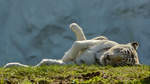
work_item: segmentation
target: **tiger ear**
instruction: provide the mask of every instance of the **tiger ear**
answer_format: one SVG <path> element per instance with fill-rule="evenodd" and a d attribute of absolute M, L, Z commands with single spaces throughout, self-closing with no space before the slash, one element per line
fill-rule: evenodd
<path fill-rule="evenodd" d="M 131 45 L 135 50 L 137 50 L 139 46 L 139 43 L 137 42 L 132 42 Z"/>

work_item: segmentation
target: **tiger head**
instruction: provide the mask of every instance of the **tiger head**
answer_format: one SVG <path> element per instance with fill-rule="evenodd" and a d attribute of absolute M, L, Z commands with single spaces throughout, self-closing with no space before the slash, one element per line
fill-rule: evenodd
<path fill-rule="evenodd" d="M 109 65 L 118 66 L 133 65 L 138 65 L 139 63 L 139 61 L 137 51 L 139 44 L 136 42 L 132 43 L 124 44 L 119 44 L 109 49 L 108 51 L 104 52 L 103 56 L 101 56 L 100 60 L 102 65 Z"/>

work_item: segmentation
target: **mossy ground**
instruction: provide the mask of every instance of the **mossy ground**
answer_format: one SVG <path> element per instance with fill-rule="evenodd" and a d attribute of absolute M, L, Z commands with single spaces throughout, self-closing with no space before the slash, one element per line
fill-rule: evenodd
<path fill-rule="evenodd" d="M 80 83 L 105 84 L 133 84 L 150 84 L 150 66 L 143 65 L 141 66 L 133 66 L 115 67 L 109 66 L 101 67 L 97 65 L 90 65 L 92 66 L 84 65 L 79 66 L 75 65 L 69 65 L 63 66 L 57 65 L 53 65 L 51 66 L 33 67 L 23 68 L 25 67 L 19 67 L 5 68 L 0 68 L 0 84 L 52 84 L 62 83 L 64 84 L 69 83 L 76 84 Z"/>

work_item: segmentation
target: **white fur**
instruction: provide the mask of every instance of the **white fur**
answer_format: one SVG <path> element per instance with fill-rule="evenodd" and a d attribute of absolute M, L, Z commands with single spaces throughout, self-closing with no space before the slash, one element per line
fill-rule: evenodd
<path fill-rule="evenodd" d="M 49 65 L 57 64 L 60 65 L 64 65 L 65 64 L 62 60 L 50 59 L 43 59 L 40 63 L 35 66 Z"/>
<path fill-rule="evenodd" d="M 35 66 L 48 65 L 57 64 L 61 65 L 68 64 L 73 64 L 75 63 L 79 65 L 83 63 L 84 62 L 86 64 L 91 65 L 89 64 L 94 64 L 96 63 L 95 58 L 98 59 L 98 60 L 103 66 L 104 64 L 105 66 L 103 58 L 104 60 L 104 57 L 105 59 L 104 54 L 107 50 L 104 49 L 115 47 L 114 46 L 118 45 L 119 44 L 113 41 L 108 40 L 107 38 L 102 36 L 98 37 L 95 38 L 90 40 L 86 40 L 86 38 L 83 32 L 81 27 L 75 23 L 73 23 L 70 25 L 70 29 L 75 33 L 77 41 L 74 42 L 72 46 L 65 54 L 62 58 L 63 59 L 58 60 L 54 59 L 44 59 L 38 64 Z M 19 66 L 27 67 L 27 65 L 25 65 L 18 63 L 9 63 L 4 66 L 4 67 Z"/>
<path fill-rule="evenodd" d="M 13 66 L 17 66 L 28 67 L 28 65 L 21 64 L 17 62 L 12 62 L 14 63 L 9 63 L 4 66 L 4 68 L 12 67 Z"/>
<path fill-rule="evenodd" d="M 118 45 L 118 43 L 112 41 L 106 40 L 98 40 L 96 45 L 92 46 L 83 53 L 78 57 L 77 57 L 75 61 L 76 61 L 76 63 L 80 65 L 81 64 L 82 64 L 81 60 L 85 62 L 83 63 L 90 65 L 91 64 L 95 64 L 96 63 L 95 60 L 95 53 L 96 55 L 96 59 L 99 59 L 99 61 L 102 65 L 103 64 L 102 61 L 101 61 L 103 59 L 102 55 L 105 54 L 103 53 L 107 51 L 103 50 L 104 49 L 115 46 L 116 45 Z M 92 39 L 91 41 L 93 41 Z M 101 60 L 100 59 L 101 57 Z"/>

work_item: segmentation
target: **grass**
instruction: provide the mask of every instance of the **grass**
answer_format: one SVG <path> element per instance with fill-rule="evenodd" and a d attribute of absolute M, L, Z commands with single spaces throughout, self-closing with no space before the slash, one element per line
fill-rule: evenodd
<path fill-rule="evenodd" d="M 33 67 L 23 68 L 25 67 L 20 67 L 4 68 L 0 68 L 0 84 L 51 84 L 49 83 L 59 84 L 63 83 L 64 84 L 69 83 L 76 84 L 80 83 L 105 84 L 150 84 L 150 66 L 143 65 L 141 66 L 133 66 L 115 67 L 109 66 L 101 67 L 97 65 L 90 65 L 92 66 L 84 65 L 79 66 L 75 65 L 67 65 L 63 66 L 57 65 L 53 65 L 51 66 Z"/>

